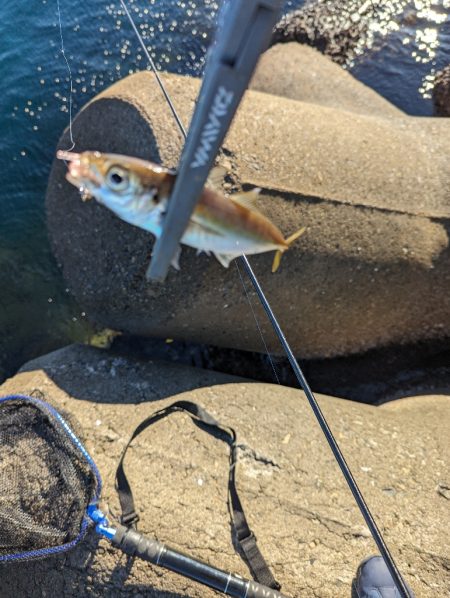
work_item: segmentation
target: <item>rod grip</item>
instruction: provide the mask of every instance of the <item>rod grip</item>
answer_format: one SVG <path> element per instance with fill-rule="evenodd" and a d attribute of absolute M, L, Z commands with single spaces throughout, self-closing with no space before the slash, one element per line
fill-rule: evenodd
<path fill-rule="evenodd" d="M 115 534 L 111 540 L 111 543 L 127 554 L 163 567 L 236 598 L 287 598 L 277 591 L 253 581 L 246 580 L 237 575 L 218 569 L 180 552 L 174 550 L 159 542 L 125 526 L 118 525 Z"/>
<path fill-rule="evenodd" d="M 143 535 L 135 530 L 122 525 L 118 525 L 114 536 L 111 540 L 112 544 L 118 547 L 125 553 L 133 557 L 137 557 L 141 559 L 155 564 L 159 564 L 160 557 L 165 548 L 165 546 L 154 539 Z"/>
<path fill-rule="evenodd" d="M 248 589 L 246 589 L 246 594 L 244 594 L 245 598 L 286 598 L 286 596 L 278 591 L 253 581 L 248 581 Z"/>

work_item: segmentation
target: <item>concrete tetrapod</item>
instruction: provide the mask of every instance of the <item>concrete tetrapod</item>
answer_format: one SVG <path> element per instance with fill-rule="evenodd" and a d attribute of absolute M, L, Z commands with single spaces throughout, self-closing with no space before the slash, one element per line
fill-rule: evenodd
<path fill-rule="evenodd" d="M 70 346 L 26 364 L 18 374 L 0 386 L 0 395 L 37 392 L 77 419 L 88 450 L 97 462 L 104 480 L 103 506 L 112 516 L 119 511 L 113 478 L 122 449 L 132 431 L 145 417 L 179 399 L 197 402 L 222 423 L 234 427 L 238 435 L 239 455 L 236 473 L 238 491 L 261 550 L 287 597 L 349 598 L 352 579 L 360 562 L 377 550 L 326 443 L 302 391 L 163 362 L 147 363 L 120 355 L 83 346 Z M 450 589 L 447 526 L 450 483 L 447 470 L 450 403 L 447 396 L 412 397 L 376 407 L 319 395 L 318 400 L 402 572 L 417 597 L 446 596 Z M 181 412 L 159 422 L 140 435 L 127 454 L 127 472 L 140 515 L 139 530 L 177 549 L 247 577 L 247 568 L 233 549 L 226 503 L 228 466 L 228 447 L 193 425 Z M 169 572 L 162 572 L 136 560 L 132 565 L 108 543 L 92 534 L 67 556 L 0 567 L 1 598 L 49 596 L 151 596 L 169 598 L 213 598 L 214 592 Z"/>
<path fill-rule="evenodd" d="M 324 357 L 353 353 L 379 346 L 445 336 L 450 333 L 450 278 L 448 238 L 450 210 L 449 188 L 449 124 L 445 119 L 385 118 L 359 114 L 249 90 L 227 138 L 223 162 L 229 173 L 228 190 L 252 186 L 262 187 L 259 208 L 268 214 L 287 236 L 304 224 L 308 231 L 284 256 L 278 273 L 270 274 L 271 254 L 252 257 L 251 261 L 296 354 L 303 357 Z M 213 259 L 184 248 L 181 260 L 181 272 L 171 271 L 165 285 L 149 284 L 144 277 L 154 241 L 150 234 L 122 222 L 96 202 L 83 203 L 76 189 L 65 181 L 65 165 L 59 161 L 53 164 L 47 195 L 48 224 L 54 250 L 69 286 L 88 316 L 106 327 L 142 335 L 169 337 L 257 351 L 264 349 L 234 265 L 227 271 Z M 92 100 L 77 116 L 73 127 L 77 151 L 92 149 L 134 155 L 175 167 L 182 143 L 179 132 L 150 73 L 138 73 L 119 82 Z M 165 81 L 184 122 L 188 122 L 199 87 L 199 80 L 167 74 Z M 271 350 L 280 350 L 263 316 L 260 323 Z M 68 147 L 66 133 L 57 147 Z"/>

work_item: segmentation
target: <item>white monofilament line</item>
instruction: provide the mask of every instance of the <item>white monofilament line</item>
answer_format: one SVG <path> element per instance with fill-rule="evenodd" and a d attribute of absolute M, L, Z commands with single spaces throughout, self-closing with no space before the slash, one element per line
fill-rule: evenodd
<path fill-rule="evenodd" d="M 72 129 L 72 111 L 73 89 L 73 84 L 72 75 L 69 63 L 65 53 L 62 28 L 61 15 L 60 8 L 60 4 L 59 0 L 55 0 L 57 1 L 57 8 L 59 28 L 60 38 L 61 43 L 60 48 L 61 53 L 65 61 L 69 75 L 70 88 L 69 95 L 69 130 L 70 140 L 72 144 L 66 151 L 71 151 L 75 146 L 75 142 L 73 138 Z"/>

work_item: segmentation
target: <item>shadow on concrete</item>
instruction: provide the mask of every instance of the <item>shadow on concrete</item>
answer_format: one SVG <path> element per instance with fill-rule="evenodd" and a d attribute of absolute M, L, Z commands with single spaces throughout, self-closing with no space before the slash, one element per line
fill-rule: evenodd
<path fill-rule="evenodd" d="M 337 358 L 298 360 L 314 392 L 363 403 L 378 405 L 394 400 L 419 394 L 450 394 L 450 345 L 448 339 L 443 339 L 400 346 L 394 345 L 371 350 L 364 353 Z M 157 359 L 241 377 L 243 373 L 250 380 L 299 388 L 298 384 L 286 356 L 272 355 L 178 341 L 168 343 L 163 339 L 124 336 L 115 338 L 112 349 L 119 354 L 147 360 Z"/>
<path fill-rule="evenodd" d="M 21 596 L 29 598 L 41 598 L 45 595 L 65 598 L 72 597 L 90 596 L 115 597 L 123 595 L 138 595 L 150 598 L 188 598 L 188 594 L 165 591 L 141 584 L 126 583 L 131 573 L 134 559 L 117 551 L 116 565 L 110 576 L 103 579 L 93 565 L 99 545 L 99 537 L 91 530 L 85 539 L 73 549 L 65 554 L 44 559 L 5 564 L 0 567 L 0 585 L 2 598 L 17 598 Z"/>
<path fill-rule="evenodd" d="M 163 339 L 121 336 L 116 339 L 109 351 L 83 346 L 76 361 L 64 362 L 64 354 L 69 348 L 62 349 L 46 356 L 33 360 L 22 367 L 21 372 L 42 368 L 56 384 L 74 398 L 105 403 L 140 403 L 146 401 L 156 401 L 207 386 L 231 383 L 244 379 L 248 382 L 262 382 L 298 388 L 298 384 L 286 357 L 242 351 L 179 341 L 168 343 Z M 308 381 L 314 392 L 372 405 L 380 405 L 393 400 L 420 395 L 450 394 L 450 352 L 448 340 L 415 343 L 411 345 L 384 347 L 361 354 L 339 358 L 316 360 L 301 360 L 300 364 Z M 132 384 L 127 385 L 115 378 L 115 373 L 129 367 L 132 375 L 133 362 L 139 365 L 139 381 L 131 375 Z"/>
<path fill-rule="evenodd" d="M 183 364 L 146 358 L 138 358 L 129 351 L 125 352 L 114 350 L 107 351 L 83 345 L 72 345 L 28 362 L 19 372 L 31 372 L 41 368 L 55 384 L 69 395 L 76 399 L 101 403 L 111 403 L 134 404 L 157 401 L 184 393 L 200 388 L 242 381 L 242 377 L 233 376 L 200 368 L 187 367 Z"/>

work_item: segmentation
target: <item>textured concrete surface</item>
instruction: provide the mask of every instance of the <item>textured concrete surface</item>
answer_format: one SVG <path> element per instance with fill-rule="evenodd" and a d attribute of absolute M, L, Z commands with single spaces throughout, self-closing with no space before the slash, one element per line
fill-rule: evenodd
<path fill-rule="evenodd" d="M 359 81 L 317 50 L 306 45 L 295 42 L 283 44 L 278 44 L 269 49 L 261 58 L 251 84 L 252 89 L 305 102 L 311 103 L 365 115 L 400 118 L 404 113 L 370 88 Z"/>
<path fill-rule="evenodd" d="M 224 163 L 230 174 L 228 184 L 232 190 L 242 185 L 263 187 L 259 206 L 288 234 L 306 225 L 306 233 L 284 256 L 278 273 L 270 274 L 272 255 L 266 254 L 250 259 L 297 355 L 318 358 L 354 353 L 391 343 L 411 342 L 450 335 L 450 280 L 448 236 L 450 211 L 449 182 L 450 121 L 445 119 L 379 118 L 252 91 L 246 96 L 226 141 Z M 48 224 L 54 250 L 69 286 L 88 316 L 103 326 L 136 334 L 178 339 L 263 352 L 264 348 L 234 264 L 226 271 L 213 259 L 184 248 L 179 272 L 171 271 L 165 285 L 148 284 L 144 276 L 151 254 L 153 236 L 123 222 L 95 202 L 83 203 L 76 189 L 65 181 L 65 165 L 55 160 L 50 177 L 47 198 Z M 85 107 L 73 122 L 77 150 L 96 149 L 145 157 L 175 167 L 181 146 L 179 133 L 151 73 L 139 73 L 114 85 Z M 184 123 L 188 123 L 199 85 L 198 80 L 177 76 L 165 76 L 167 86 Z M 270 350 L 281 350 L 257 304 L 253 293 L 248 291 Z M 69 147 L 66 133 L 58 147 Z"/>
<path fill-rule="evenodd" d="M 19 373 L 0 387 L 0 394 L 38 392 L 77 418 L 90 450 L 104 477 L 103 506 L 116 514 L 118 505 L 114 489 L 114 473 L 121 450 L 135 426 L 152 412 L 181 398 L 198 402 L 221 421 L 236 428 L 240 447 L 237 474 L 238 488 L 251 525 L 261 548 L 287 597 L 350 598 L 350 584 L 360 560 L 377 551 L 302 392 L 162 362 L 140 362 L 88 347 L 71 346 L 26 364 Z M 432 396 L 403 399 L 377 408 L 319 395 L 320 404 L 403 574 L 419 598 L 445 596 L 450 592 L 448 530 L 450 480 L 448 474 L 450 397 Z M 194 426 L 186 415 L 174 414 L 150 428 L 136 441 L 127 458 L 127 469 L 141 517 L 140 529 L 175 547 L 221 567 L 248 576 L 247 568 L 233 549 L 226 505 L 228 459 L 226 446 Z M 97 541 L 91 532 L 88 539 L 64 557 L 0 567 L 1 598 L 60 596 L 211 597 L 217 594 L 176 575 L 137 561 L 131 563 L 104 540 Z"/>

